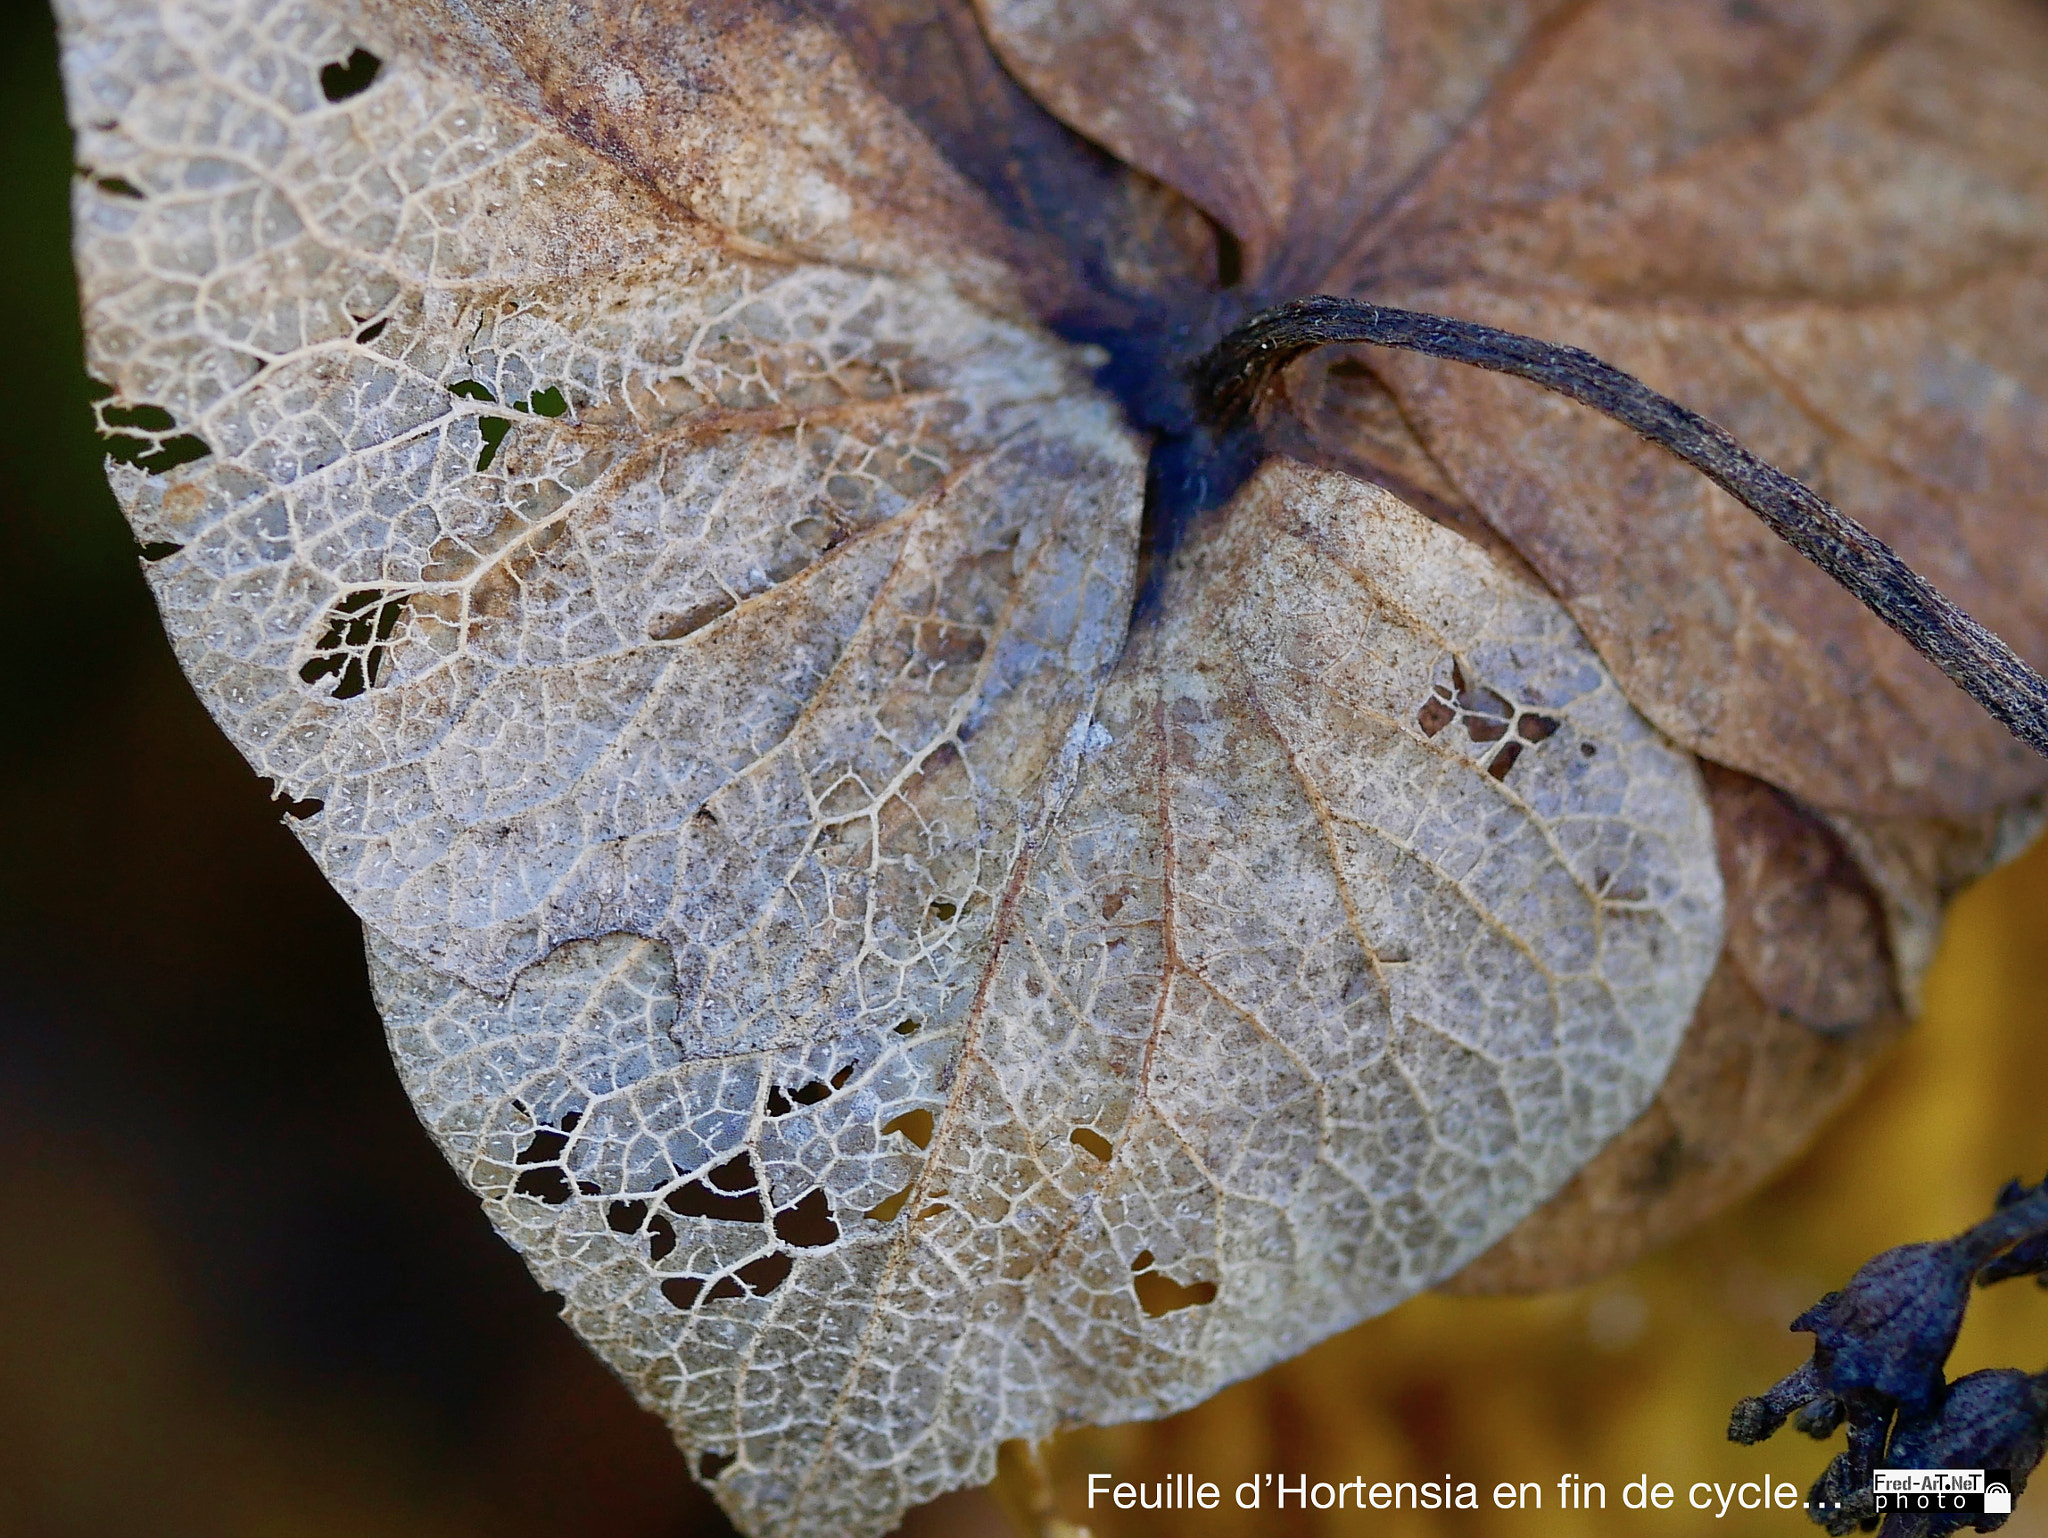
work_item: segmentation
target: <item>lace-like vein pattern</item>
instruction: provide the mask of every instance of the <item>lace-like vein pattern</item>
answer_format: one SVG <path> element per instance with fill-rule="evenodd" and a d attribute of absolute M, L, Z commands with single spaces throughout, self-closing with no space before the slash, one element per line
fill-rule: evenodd
<path fill-rule="evenodd" d="M 1175 1409 L 1455 1270 L 1554 1189 L 1650 1098 L 1719 946 L 1721 897 L 1697 772 L 1632 712 L 1560 608 L 1378 491 L 1276 464 L 1177 558 L 1161 619 L 1125 643 L 1143 459 L 1068 349 L 962 299 L 940 274 L 839 266 L 767 246 L 760 230 L 858 218 L 827 199 L 741 233 L 714 227 L 484 85 L 453 79 L 317 6 L 92 0 L 65 6 L 82 288 L 116 480 L 178 655 L 216 719 L 288 801 L 295 830 L 365 922 L 395 1055 L 426 1124 L 578 1329 L 663 1416 L 735 1517 L 757 1533 L 879 1534 L 911 1503 L 987 1475 L 1000 1438 Z"/>
<path fill-rule="evenodd" d="M 884 1532 L 906 1504 L 990 1475 L 996 1441 L 1176 1410 L 1452 1273 L 1552 1191 L 1642 1108 L 1660 1080 L 1720 946 L 1722 895 L 1696 770 L 1631 710 L 1560 608 L 1377 489 L 1274 464 L 1179 563 L 1159 628 L 1141 631 L 1071 747 L 1049 822 L 1013 863 L 974 987 L 931 991 L 943 1004 L 808 1047 L 723 1055 L 690 1026 L 661 946 L 623 935 L 561 949 L 499 1002 L 378 951 L 380 994 L 410 1091 L 451 1155 L 582 1331 L 718 1470 L 717 1486 L 751 1530 Z M 1428 704 L 1454 682 L 1473 711 L 1434 732 Z M 1528 725 L 1523 753 L 1500 775 L 1495 718 Z"/>
<path fill-rule="evenodd" d="M 693 1009 L 737 1041 L 854 991 L 892 994 L 900 971 L 961 926 L 932 918 L 937 898 L 972 922 L 988 903 L 980 850 L 1005 846 L 1015 807 L 1119 642 L 1135 519 L 1136 451 L 1060 349 L 948 296 L 884 276 L 734 254 L 717 232 L 672 215 L 578 146 L 425 71 L 389 68 L 361 95 L 329 105 L 317 77 L 358 40 L 300 6 L 222 16 L 122 5 L 82 19 L 71 53 L 83 157 L 141 196 L 79 185 L 80 255 L 96 373 L 205 442 L 209 456 L 166 476 L 119 466 L 116 481 L 153 562 L 150 580 L 186 667 L 243 753 L 296 802 L 322 804 L 297 830 L 358 913 L 397 942 L 493 992 L 560 941 L 625 929 L 661 934 L 702 987 Z"/>

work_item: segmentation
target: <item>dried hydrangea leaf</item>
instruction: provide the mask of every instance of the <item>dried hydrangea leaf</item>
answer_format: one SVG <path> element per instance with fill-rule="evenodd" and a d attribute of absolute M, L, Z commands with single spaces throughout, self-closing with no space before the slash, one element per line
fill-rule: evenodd
<path fill-rule="evenodd" d="M 314 81 L 356 38 L 334 25 L 263 48 L 173 8 L 163 26 L 81 22 L 71 50 L 78 101 L 125 96 L 116 127 L 84 136 L 145 195 L 80 186 L 80 253 L 93 368 L 125 400 L 158 404 L 214 452 L 169 474 L 119 477 L 139 539 L 163 548 L 149 575 L 179 655 L 244 756 L 304 808 L 296 831 L 370 926 L 489 992 L 561 942 L 630 928 L 662 936 L 704 980 L 698 1006 L 736 1037 L 759 1033 L 761 1012 L 833 1014 L 980 921 L 986 851 L 1008 847 L 1017 811 L 1121 641 L 1137 510 L 1138 451 L 1063 350 L 950 294 L 886 275 L 744 253 L 563 136 L 445 76 L 390 66 L 367 92 L 330 107 Z M 254 105 L 208 81 L 200 62 L 229 46 L 272 93 Z M 757 910 L 762 882 L 785 886 L 779 909 Z"/>
<path fill-rule="evenodd" d="M 2029 0 L 1792 0 L 1783 4 L 1464 4 L 1270 0 L 979 0 L 995 48 L 1053 111 L 1204 206 L 1243 241 L 1248 305 L 1320 289 L 1476 320 L 1590 349 L 1715 419 L 1853 514 L 2032 660 L 2048 659 L 2048 563 L 2013 553 L 2040 550 L 2048 408 L 2048 15 Z M 1731 499 L 1615 425 L 1519 382 L 1407 354 L 1361 354 L 1452 483 L 1559 594 L 1644 712 L 1688 748 L 1851 816 L 1970 820 L 2041 789 L 2044 765 Z"/>
<path fill-rule="evenodd" d="M 376 943 L 377 981 L 402 1071 L 427 1123 L 580 1330 L 713 1468 L 721 1498 L 755 1532 L 881 1532 L 905 1505 L 989 1476 L 999 1440 L 1176 1410 L 1456 1271 L 1640 1113 L 1660 1080 L 1721 944 L 1721 890 L 1698 772 L 1631 710 L 1554 602 L 1389 496 L 1345 478 L 1274 462 L 1177 562 L 1156 621 L 1140 627 L 1002 879 L 984 944 L 905 999 L 825 1036 L 737 1051 L 694 1018 L 665 945 L 626 934 L 563 946 L 496 1001 Z"/>
<path fill-rule="evenodd" d="M 1772 787 L 1735 772 L 1708 765 L 1706 777 L 1727 901 L 1727 943 L 1672 1065 L 1647 1110 L 1514 1231 L 1446 1284 L 1444 1290 L 1464 1294 L 1526 1293 L 1584 1284 L 1619 1269 L 1745 1196 L 1807 1145 L 1896 1043 L 1906 1025 L 1883 909 L 1873 885 L 1826 822 Z"/>
<path fill-rule="evenodd" d="M 1618 1270 L 1748 1196 L 1810 1144 L 1896 1044 L 1919 1005 L 1919 990 L 1947 903 L 1962 887 L 2017 855 L 2040 830 L 2039 798 L 1965 824 L 1919 819 L 1849 821 L 1823 817 L 1772 786 L 1709 764 L 1705 772 L 1727 898 L 1727 945 L 1651 1107 L 1515 1230 L 1442 1288 L 1459 1294 L 1526 1293 L 1582 1285 Z"/>
<path fill-rule="evenodd" d="M 66 7 L 67 70 L 80 132 L 79 256 L 103 421 L 143 444 L 114 474 L 180 658 L 225 731 L 289 801 L 298 834 L 368 926 L 380 1000 L 422 1117 L 581 1331 L 668 1420 L 735 1516 L 757 1532 L 878 1533 L 908 1504 L 987 1474 L 1000 1439 L 1179 1407 L 1457 1269 L 1557 1187 L 1649 1101 L 1721 945 L 1721 890 L 1697 768 L 1635 713 L 1558 605 L 1475 546 L 1357 481 L 1275 463 L 1179 554 L 1159 607 L 1127 648 L 1141 453 L 1070 351 L 1013 317 L 1001 268 L 925 225 L 959 190 L 897 120 L 823 60 L 836 118 L 763 147 L 742 85 L 779 113 L 803 103 L 760 10 L 610 16 L 658 62 L 693 36 L 717 68 L 632 82 L 534 17 L 101 2 Z"/>

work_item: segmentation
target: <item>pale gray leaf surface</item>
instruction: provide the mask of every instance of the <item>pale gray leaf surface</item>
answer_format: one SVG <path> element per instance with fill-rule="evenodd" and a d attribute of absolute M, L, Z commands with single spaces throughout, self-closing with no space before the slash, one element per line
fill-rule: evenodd
<path fill-rule="evenodd" d="M 944 250 L 957 191 L 899 122 L 793 33 L 829 107 L 807 106 L 761 10 L 606 13 L 701 58 L 700 100 L 651 67 L 638 86 L 514 13 L 84 0 L 65 6 L 66 64 L 79 140 L 78 257 L 104 422 L 160 451 L 114 473 L 180 661 L 236 746 L 293 801 L 295 831 L 364 921 L 400 1067 L 429 1127 L 584 1335 L 672 1425 L 736 1517 L 757 1532 L 879 1533 L 910 1503 L 988 1474 L 1000 1438 L 1180 1407 L 1452 1272 L 1543 1200 L 1650 1100 L 1720 947 L 1722 898 L 1698 771 L 1636 715 L 1555 602 L 1380 491 L 1276 462 L 1178 556 L 1158 612 L 1126 643 L 1143 455 L 1073 353 L 1018 319 L 994 259 Z M 330 102 L 321 73 L 366 45 L 384 60 L 371 86 Z"/>
<path fill-rule="evenodd" d="M 498 1002 L 373 941 L 379 992 L 408 1088 L 444 1147 L 580 1330 L 718 1472 L 717 1489 L 751 1531 L 881 1532 L 905 1505 L 989 1476 L 998 1440 L 1177 1410 L 1454 1272 L 1555 1189 L 1650 1100 L 1720 948 L 1722 895 L 1697 770 L 1635 715 L 1556 603 L 1378 489 L 1275 461 L 1183 558 L 1050 784 L 1046 818 L 1009 867 L 985 941 L 922 991 L 828 1038 L 736 1053 L 693 1019 L 663 944 L 627 934 L 562 947 Z"/>
<path fill-rule="evenodd" d="M 631 928 L 665 935 L 686 967 L 746 980 L 699 1002 L 737 1034 L 778 994 L 789 1010 L 848 985 L 857 954 L 884 972 L 913 964 L 940 896 L 973 914 L 980 850 L 1005 846 L 1017 802 L 1121 638 L 1136 510 L 1138 452 L 1063 351 L 944 292 L 865 272 L 733 254 L 714 229 L 677 218 L 583 149 L 454 82 L 400 68 L 336 111 L 311 81 L 353 38 L 281 10 L 271 46 L 177 8 L 156 33 L 145 8 L 74 43 L 75 95 L 122 115 L 82 147 L 146 195 L 80 188 L 81 259 L 94 370 L 127 400 L 161 406 L 214 453 L 170 475 L 122 478 L 139 538 L 183 547 L 150 567 L 168 629 L 217 718 L 260 773 L 323 809 L 297 827 L 322 867 L 372 927 L 490 991 L 560 941 Z M 882 828 L 875 817 L 897 790 L 898 822 L 946 777 L 971 785 L 965 818 Z M 781 870 L 795 917 L 706 905 Z M 228 49 L 270 95 L 250 102 L 203 62 Z M 801 936 L 831 929 L 830 961 L 809 957 Z M 871 824 L 890 875 L 866 875 Z"/>

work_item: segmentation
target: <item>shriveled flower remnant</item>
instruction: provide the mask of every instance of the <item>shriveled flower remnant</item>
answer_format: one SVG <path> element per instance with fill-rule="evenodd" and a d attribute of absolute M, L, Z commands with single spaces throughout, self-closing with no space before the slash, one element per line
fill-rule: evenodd
<path fill-rule="evenodd" d="M 1847 1448 L 1835 1456 L 1808 1495 L 1809 1515 L 1835 1535 L 1880 1525 L 1871 1476 L 1877 1468 L 2002 1471 L 2017 1497 L 2048 1446 L 2048 1374 L 1988 1368 L 1949 1382 L 1944 1371 L 1974 1287 L 2030 1275 L 2048 1289 L 2048 1179 L 2030 1189 L 2014 1181 L 1999 1193 L 1994 1214 L 1954 1239 L 1894 1247 L 1865 1264 L 1841 1291 L 1828 1294 L 1793 1322 L 1792 1329 L 1815 1335 L 1813 1358 L 1761 1395 L 1737 1404 L 1727 1431 L 1733 1441 L 1752 1444 L 1774 1435 L 1790 1417 L 1797 1429 L 1820 1440 L 1847 1426 Z M 1967 1524 L 1986 1532 L 2003 1525 L 2005 1515 L 1936 1510 L 1897 1511 L 1883 1519 L 1886 1538 L 1938 1538 Z"/>

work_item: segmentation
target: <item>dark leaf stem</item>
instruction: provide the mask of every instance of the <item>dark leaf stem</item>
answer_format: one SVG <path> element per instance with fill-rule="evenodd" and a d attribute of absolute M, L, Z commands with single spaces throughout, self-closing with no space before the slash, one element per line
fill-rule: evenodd
<path fill-rule="evenodd" d="M 2048 757 L 2048 682 L 1998 637 L 1952 603 L 1881 540 L 1795 479 L 1760 459 L 1717 425 L 1587 352 L 1470 322 L 1329 296 L 1292 301 L 1258 314 L 1230 333 L 1192 366 L 1196 397 L 1219 437 L 1248 423 L 1259 396 L 1280 368 L 1305 351 L 1330 344 L 1368 344 L 1408 350 L 1523 378 L 1602 412 L 1704 474 L 1760 517 L 1779 536 L 1862 602 L 2028 746 Z"/>

